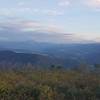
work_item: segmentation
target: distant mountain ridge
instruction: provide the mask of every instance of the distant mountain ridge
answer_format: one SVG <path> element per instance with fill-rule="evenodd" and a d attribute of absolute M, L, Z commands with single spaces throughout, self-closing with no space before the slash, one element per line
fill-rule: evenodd
<path fill-rule="evenodd" d="M 5 63 L 20 64 L 28 64 L 29 63 L 35 66 L 42 67 L 48 67 L 54 64 L 55 65 L 63 65 L 63 62 L 62 64 L 61 60 L 54 58 L 44 55 L 35 54 L 25 53 L 17 53 L 12 51 L 6 50 L 2 51 L 0 51 L 0 63 L 3 63 L 1 62 Z"/>
<path fill-rule="evenodd" d="M 20 43 L 4 43 L 4 46 L 3 43 L 0 43 L 0 62 L 2 61 L 6 61 L 8 58 L 8 61 L 12 62 L 25 63 L 29 63 L 27 62 L 34 64 L 36 66 L 51 66 L 52 64 L 56 65 L 60 65 L 66 67 L 76 66 L 83 63 L 86 63 L 91 65 L 96 64 L 100 64 L 100 45 L 99 43 L 85 44 L 56 44 L 46 43 L 42 43 L 32 42 L 34 43 L 28 42 L 30 43 L 24 42 L 25 43 L 21 42 L 22 43 L 18 42 Z M 9 51 L 11 52 L 8 52 Z"/>

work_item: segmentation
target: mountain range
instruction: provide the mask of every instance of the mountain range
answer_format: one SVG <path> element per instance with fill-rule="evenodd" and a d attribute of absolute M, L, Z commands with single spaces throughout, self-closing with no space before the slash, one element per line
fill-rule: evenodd
<path fill-rule="evenodd" d="M 54 65 L 52 64 L 57 65 L 63 66 L 65 67 L 76 66 L 80 64 L 85 63 L 91 65 L 96 64 L 100 64 L 100 45 L 99 43 L 83 44 L 59 44 L 45 43 L 41 43 L 28 41 L 26 42 L 0 42 L 0 62 L 6 61 L 4 62 L 21 63 L 30 63 L 34 65 L 35 66 L 45 66 L 43 67 Z"/>

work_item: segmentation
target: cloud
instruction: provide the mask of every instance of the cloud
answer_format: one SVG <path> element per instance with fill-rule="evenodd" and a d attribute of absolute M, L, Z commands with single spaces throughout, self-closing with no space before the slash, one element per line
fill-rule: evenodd
<path fill-rule="evenodd" d="M 59 16 L 64 15 L 64 11 L 56 9 L 41 9 L 37 8 L 23 7 L 16 8 L 18 7 L 14 8 L 1 8 L 0 11 L 0 16 L 4 16 L 9 17 L 16 16 L 14 17 L 18 16 L 19 17 L 27 14 L 31 16 L 33 15 L 37 15 L 41 16 L 39 15 L 53 16 Z"/>
<path fill-rule="evenodd" d="M 100 9 L 100 0 L 86 0 L 85 2 L 88 7 L 92 7 L 95 8 Z"/>
<path fill-rule="evenodd" d="M 53 16 L 59 16 L 64 14 L 64 12 L 62 11 L 56 10 L 58 9 L 54 10 L 56 9 L 48 9 L 46 10 L 42 10 L 42 13 L 46 15 Z"/>
<path fill-rule="evenodd" d="M 87 39 L 83 36 L 81 35 L 80 37 L 78 34 L 74 33 L 68 33 L 65 31 L 59 26 L 55 24 L 46 24 L 36 21 L 26 20 L 28 21 L 22 20 L 24 21 L 20 20 L 19 21 L 17 20 L 13 21 L 15 20 L 10 21 L 12 20 L 9 21 L 3 22 L 0 23 L 0 41 L 25 41 L 29 40 L 33 41 L 42 42 L 59 43 L 81 43 L 85 41 L 86 43 L 86 41 L 90 41 L 92 39 Z"/>
<path fill-rule="evenodd" d="M 63 7 L 68 7 L 70 5 L 70 1 L 68 0 L 61 0 L 58 2 L 58 6 Z"/>
<path fill-rule="evenodd" d="M 59 26 L 55 25 L 45 24 L 41 24 L 40 22 L 36 21 L 14 21 L 16 22 L 12 21 L 7 21 L 9 22 L 1 23 L 0 24 L 0 38 L 1 36 L 0 40 L 9 41 L 21 41 L 32 40 L 40 42 L 51 42 L 56 43 L 60 42 L 58 43 L 62 42 L 60 43 L 67 41 L 68 39 L 68 42 L 72 34 L 69 34 L 62 30 Z"/>
<path fill-rule="evenodd" d="M 76 4 L 78 6 L 79 5 L 83 7 L 86 7 L 95 9 L 99 10 L 98 9 L 100 10 L 100 0 L 74 0 L 76 1 L 70 0 L 60 0 L 60 2 L 58 2 L 59 7 L 69 7 L 71 4 L 72 6 L 71 7 L 75 7 Z"/>
<path fill-rule="evenodd" d="M 53 4 L 51 5 L 47 0 L 45 4 L 44 3 L 40 3 L 40 1 L 29 1 L 26 0 L 22 1 L 24 0 L 20 1 L 18 0 L 17 4 L 13 5 L 15 6 L 9 7 L 3 7 L 5 8 L 0 7 L 0 16 L 7 17 L 11 17 L 13 16 L 18 17 L 25 16 L 27 14 L 29 16 L 43 16 L 50 17 L 48 16 L 52 17 L 51 16 L 55 17 L 60 16 L 64 16 L 66 14 L 66 10 L 67 8 L 65 7 L 69 7 L 69 6 L 74 8 L 76 4 L 77 6 L 80 5 L 80 1 L 82 5 L 84 5 L 84 1 L 85 2 L 85 6 L 82 6 L 83 7 L 90 7 L 98 9 L 100 8 L 100 0 L 74 0 L 76 1 L 72 0 L 51 0 L 49 1 Z M 39 4 L 37 3 L 39 2 Z M 70 10 L 69 8 L 68 10 Z M 71 5 L 73 6 L 70 6 Z"/>

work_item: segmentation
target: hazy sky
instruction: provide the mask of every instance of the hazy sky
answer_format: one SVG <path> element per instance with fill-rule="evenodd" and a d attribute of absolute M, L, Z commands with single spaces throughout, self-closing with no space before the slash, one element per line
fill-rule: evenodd
<path fill-rule="evenodd" d="M 25 41 L 30 40 L 42 42 L 55 42 L 59 43 L 80 42 L 100 42 L 100 0 L 0 0 L 0 41 Z"/>

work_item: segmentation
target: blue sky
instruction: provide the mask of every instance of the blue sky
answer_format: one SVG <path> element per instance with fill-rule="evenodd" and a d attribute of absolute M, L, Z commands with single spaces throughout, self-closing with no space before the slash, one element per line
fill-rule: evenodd
<path fill-rule="evenodd" d="M 79 42 L 100 42 L 100 0 L 0 0 L 0 41 L 25 41 L 30 40 L 42 42 L 55 42 L 60 43 Z"/>

